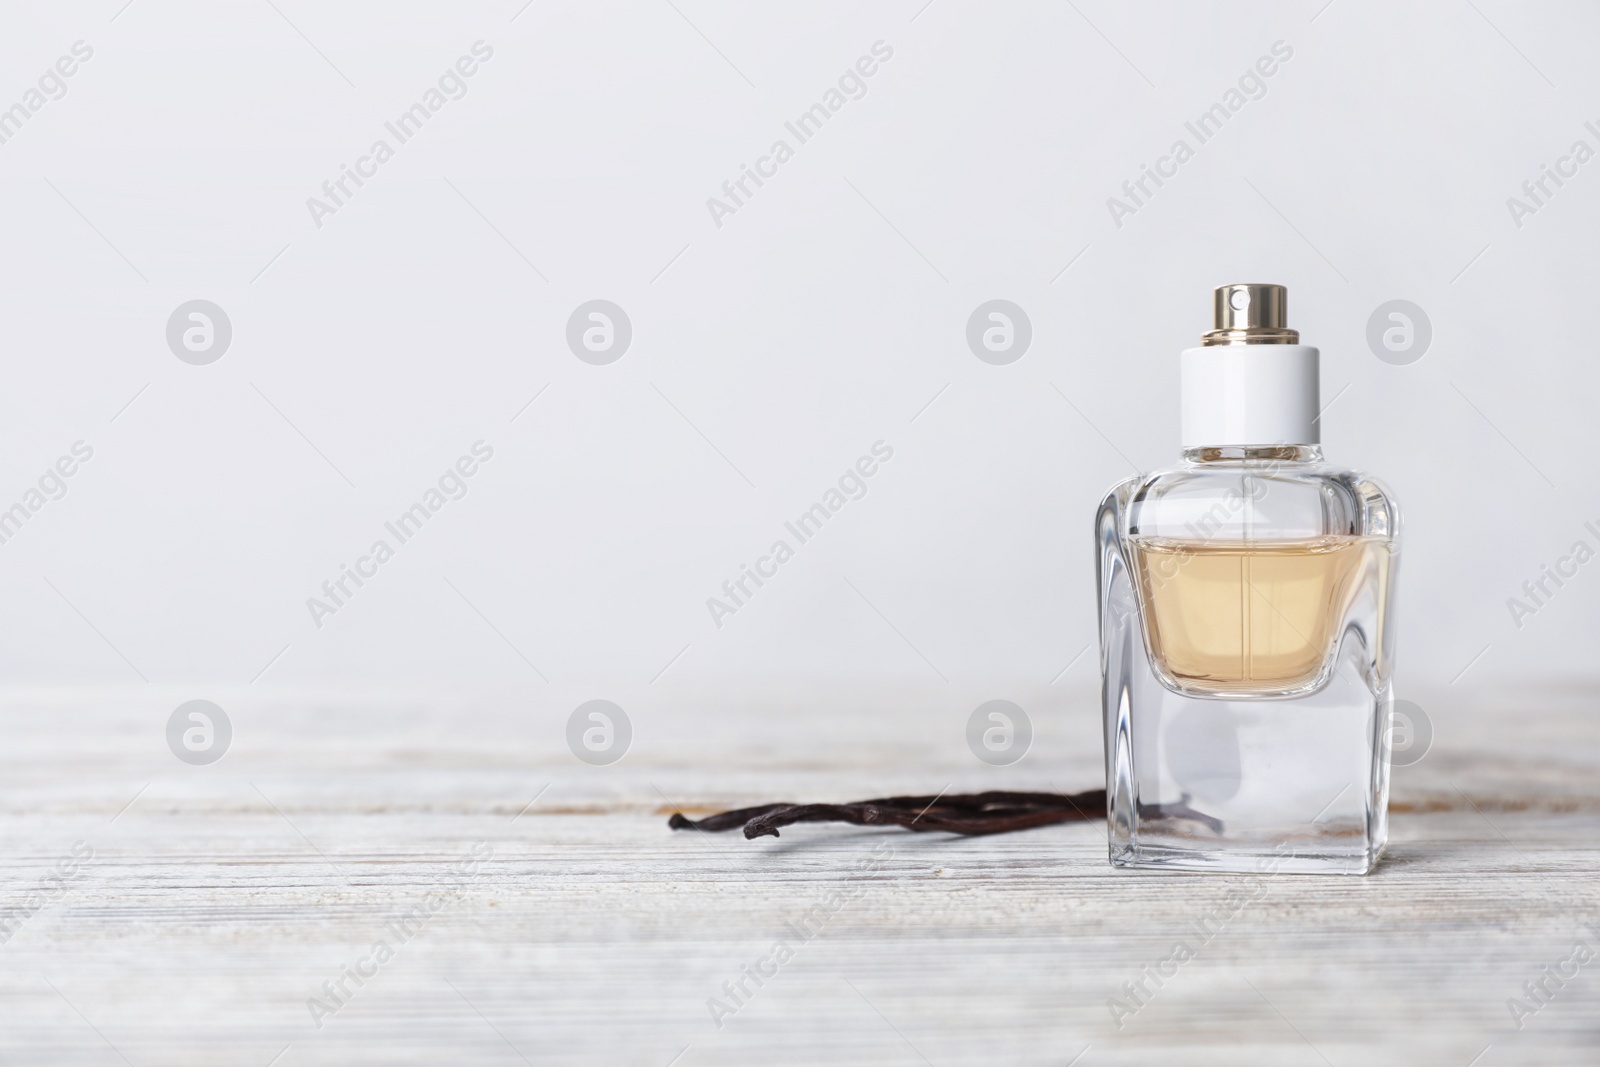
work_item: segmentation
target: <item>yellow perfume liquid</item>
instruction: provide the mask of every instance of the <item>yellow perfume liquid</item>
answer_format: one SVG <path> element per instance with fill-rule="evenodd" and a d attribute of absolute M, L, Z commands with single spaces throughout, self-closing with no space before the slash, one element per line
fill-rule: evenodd
<path fill-rule="evenodd" d="M 1371 574 L 1381 595 L 1387 590 L 1388 544 L 1370 537 L 1332 536 L 1297 542 L 1194 542 L 1137 536 L 1129 538 L 1152 657 L 1163 671 L 1183 685 L 1199 684 L 1213 690 L 1264 695 L 1293 692 L 1315 682 L 1328 662 L 1355 589 Z"/>

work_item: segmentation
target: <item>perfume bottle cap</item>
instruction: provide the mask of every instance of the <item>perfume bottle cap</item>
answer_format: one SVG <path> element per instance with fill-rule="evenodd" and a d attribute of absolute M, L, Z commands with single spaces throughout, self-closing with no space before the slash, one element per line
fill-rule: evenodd
<path fill-rule="evenodd" d="M 1252 283 L 1219 286 L 1214 293 L 1214 329 L 1203 335 L 1201 347 L 1184 350 L 1180 361 L 1182 438 L 1184 448 L 1319 444 L 1319 352 L 1315 347 L 1300 345 L 1298 332 L 1286 327 L 1287 292 L 1281 285 Z"/>
<path fill-rule="evenodd" d="M 1214 290 L 1214 328 L 1203 336 L 1202 345 L 1263 344 L 1297 344 L 1299 339 L 1298 332 L 1287 327 L 1287 291 L 1284 286 L 1267 283 L 1240 283 L 1220 286 Z"/>

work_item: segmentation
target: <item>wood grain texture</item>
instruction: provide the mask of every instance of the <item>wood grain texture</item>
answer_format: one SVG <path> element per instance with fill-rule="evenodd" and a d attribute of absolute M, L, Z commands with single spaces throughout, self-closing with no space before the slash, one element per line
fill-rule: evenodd
<path fill-rule="evenodd" d="M 589 768 L 566 752 L 562 729 L 575 700 L 463 701 L 234 696 L 234 749 L 214 767 L 185 767 L 166 750 L 162 728 L 180 698 L 52 695 L 4 700 L 0 757 L 0 908 L 20 908 L 81 840 L 95 855 L 0 947 L 0 1062 L 22 1064 L 677 1064 L 1352 1064 L 1593 1064 L 1600 1046 L 1600 960 L 1586 965 L 1516 1030 L 1506 1000 L 1571 954 L 1584 922 L 1600 920 L 1600 739 L 1596 693 L 1580 689 L 1501 697 L 1449 691 L 1424 698 L 1439 738 L 1426 760 L 1396 772 L 1391 848 L 1375 876 L 1241 878 L 1111 870 L 1101 825 L 1063 826 L 985 839 L 802 825 L 765 841 L 666 830 L 665 815 L 777 800 L 845 800 L 902 791 L 1090 788 L 1103 776 L 1093 699 L 1084 690 L 1025 694 L 1037 730 L 1033 751 L 1014 768 L 986 768 L 965 751 L 961 727 L 983 695 L 942 690 L 914 696 L 633 693 L 634 749 L 617 765 Z M 383 938 L 395 953 L 319 1028 L 307 1004 Z M 1196 950 L 1119 1028 L 1107 1004 L 1183 938 Z M 707 1003 L 784 939 L 793 954 L 718 1028 Z M 407 940 L 385 924 L 421 906 Z M 493 853 L 470 874 L 458 867 L 474 850 Z M 1242 889 L 1251 901 L 1231 915 L 1225 899 Z M 1192 924 L 1222 914 L 1204 941 Z M 811 912 L 814 937 L 794 935 Z"/>

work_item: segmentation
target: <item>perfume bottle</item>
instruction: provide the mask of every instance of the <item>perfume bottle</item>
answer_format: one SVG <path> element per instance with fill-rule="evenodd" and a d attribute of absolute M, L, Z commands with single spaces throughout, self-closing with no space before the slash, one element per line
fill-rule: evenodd
<path fill-rule="evenodd" d="M 1214 290 L 1214 328 L 1180 356 L 1183 465 L 1131 478 L 1113 488 L 1098 509 L 1096 533 L 1110 861 L 1117 866 L 1248 872 L 1367 873 L 1386 843 L 1393 642 L 1392 595 L 1398 554 L 1398 506 L 1370 476 L 1325 465 L 1319 442 L 1319 354 L 1286 325 L 1286 291 L 1281 285 L 1237 284 Z"/>

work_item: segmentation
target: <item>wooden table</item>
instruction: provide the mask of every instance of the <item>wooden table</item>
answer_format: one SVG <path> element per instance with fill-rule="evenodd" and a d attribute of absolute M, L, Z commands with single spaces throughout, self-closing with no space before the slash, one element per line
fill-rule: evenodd
<path fill-rule="evenodd" d="M 843 800 L 899 792 L 1090 788 L 1103 774 L 1093 693 L 1063 686 L 1006 694 L 1032 713 L 1034 748 L 1013 768 L 987 768 L 965 749 L 966 714 L 991 693 L 912 689 L 791 694 L 638 690 L 614 697 L 630 711 L 635 737 L 626 758 L 606 768 L 580 764 L 564 744 L 565 718 L 583 696 L 517 695 L 502 700 L 240 694 L 217 698 L 233 719 L 233 749 L 212 767 L 183 765 L 165 747 L 166 716 L 188 694 L 12 695 L 0 707 L 0 839 L 6 908 L 34 905 L 0 948 L 0 1062 L 11 1064 L 641 1064 L 1249 1064 L 1527 1064 L 1600 1062 L 1600 961 L 1565 963 L 1600 912 L 1600 733 L 1592 690 L 1409 694 L 1432 714 L 1438 741 L 1422 763 L 1396 771 L 1389 857 L 1375 876 L 1249 878 L 1112 871 L 1101 825 L 1065 826 L 979 840 L 842 827 L 794 827 L 774 842 L 666 830 L 665 815 L 777 800 Z M 1517 1029 L 1508 1002 L 1548 968 L 1572 972 Z M 1182 939 L 1195 954 L 1158 984 L 1145 973 Z M 1116 1019 L 1107 1004 L 1143 978 L 1139 1009 Z M 713 1022 L 712 997 L 735 1009 Z M 342 978 L 348 998 L 324 992 Z"/>

